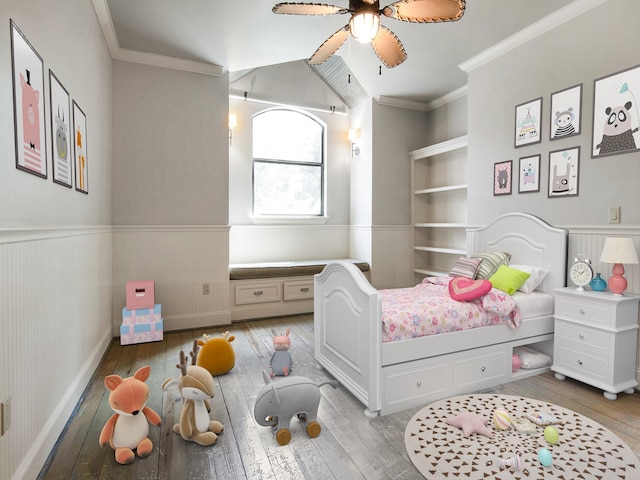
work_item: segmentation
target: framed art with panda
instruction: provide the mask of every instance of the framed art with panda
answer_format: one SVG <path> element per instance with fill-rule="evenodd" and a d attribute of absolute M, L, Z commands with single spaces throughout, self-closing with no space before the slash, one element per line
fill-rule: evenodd
<path fill-rule="evenodd" d="M 555 140 L 581 134 L 582 87 L 582 83 L 551 94 L 551 103 L 550 136 L 550 140 Z"/>
<path fill-rule="evenodd" d="M 594 95 L 592 141 L 591 158 L 633 152 L 640 149 L 640 107 L 635 93 L 640 91 L 640 64 L 614 74 L 594 80 Z"/>

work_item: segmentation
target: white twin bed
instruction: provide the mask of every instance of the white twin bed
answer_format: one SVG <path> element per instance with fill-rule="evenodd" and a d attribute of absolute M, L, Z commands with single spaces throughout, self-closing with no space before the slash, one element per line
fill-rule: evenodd
<path fill-rule="evenodd" d="M 513 348 L 528 346 L 551 357 L 553 349 L 553 289 L 564 286 L 566 273 L 567 231 L 553 227 L 536 217 L 522 213 L 510 213 L 497 218 L 485 227 L 467 230 L 468 249 L 469 253 L 506 252 L 511 254 L 510 264 L 539 267 L 548 271 L 542 284 L 531 294 L 518 292 L 514 297 L 522 309 L 523 317 L 518 328 L 502 323 L 470 329 L 384 342 L 381 293 L 373 288 L 360 270 L 351 263 L 342 261 L 330 262 L 321 273 L 315 275 L 314 302 L 315 357 L 317 362 L 331 374 L 366 406 L 365 414 L 371 417 L 388 414 L 419 406 L 456 394 L 467 393 L 544 372 L 550 367 L 520 369 L 512 373 Z"/>

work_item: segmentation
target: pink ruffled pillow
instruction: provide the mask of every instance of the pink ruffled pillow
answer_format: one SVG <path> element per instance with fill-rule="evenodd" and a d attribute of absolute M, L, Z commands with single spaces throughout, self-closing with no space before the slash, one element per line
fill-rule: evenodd
<path fill-rule="evenodd" d="M 485 279 L 472 280 L 465 277 L 453 277 L 448 285 L 448 288 L 451 298 L 458 301 L 467 301 L 475 299 L 486 294 L 491 290 L 492 286 L 491 282 Z"/>

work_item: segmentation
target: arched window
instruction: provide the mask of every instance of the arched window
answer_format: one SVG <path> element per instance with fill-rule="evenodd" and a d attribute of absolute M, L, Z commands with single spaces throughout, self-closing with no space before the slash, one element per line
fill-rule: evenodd
<path fill-rule="evenodd" d="M 274 108 L 256 114 L 253 118 L 253 215 L 257 217 L 262 216 L 324 216 L 324 187 L 325 125 L 311 115 L 295 110 L 283 108 Z"/>

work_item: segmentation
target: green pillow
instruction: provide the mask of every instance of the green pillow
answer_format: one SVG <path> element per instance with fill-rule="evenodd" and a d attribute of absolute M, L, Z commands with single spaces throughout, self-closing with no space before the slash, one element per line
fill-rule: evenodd
<path fill-rule="evenodd" d="M 501 290 L 510 295 L 513 295 L 525 282 L 530 277 L 529 273 L 509 267 L 504 265 L 500 265 L 496 272 L 491 277 L 489 280 L 493 286 L 493 287 Z"/>

